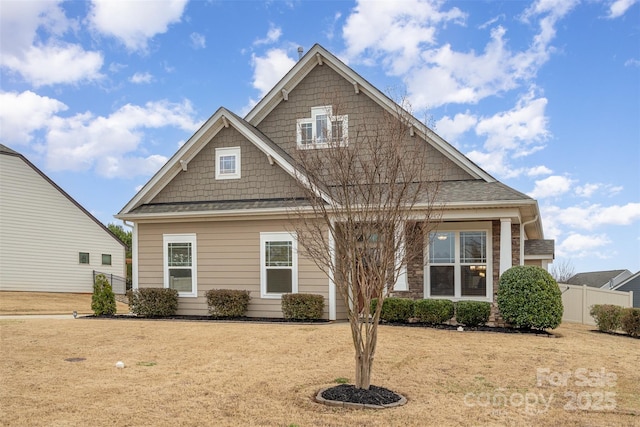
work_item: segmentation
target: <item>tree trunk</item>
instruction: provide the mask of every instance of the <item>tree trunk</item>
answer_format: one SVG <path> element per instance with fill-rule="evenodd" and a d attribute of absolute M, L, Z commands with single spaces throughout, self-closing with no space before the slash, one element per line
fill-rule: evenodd
<path fill-rule="evenodd" d="M 370 353 L 366 350 L 356 354 L 356 379 L 355 384 L 356 388 L 368 390 L 370 387 L 371 374 L 373 361 Z"/>

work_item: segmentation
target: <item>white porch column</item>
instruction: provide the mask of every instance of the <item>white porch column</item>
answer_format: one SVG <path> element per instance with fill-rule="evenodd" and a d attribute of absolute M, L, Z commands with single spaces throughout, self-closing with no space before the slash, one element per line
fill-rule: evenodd
<path fill-rule="evenodd" d="M 405 262 L 405 253 L 406 249 L 405 244 L 406 240 L 405 236 L 406 230 L 405 222 L 403 220 L 399 225 L 394 234 L 398 242 L 398 250 L 396 253 L 395 266 L 396 270 L 399 269 L 399 274 L 394 287 L 394 291 L 408 291 L 407 266 Z"/>
<path fill-rule="evenodd" d="M 138 225 L 134 221 L 132 229 L 132 289 L 138 289 L 139 285 L 138 274 Z"/>
<path fill-rule="evenodd" d="M 328 291 L 329 305 L 329 320 L 336 320 L 337 315 L 336 312 L 336 287 L 334 279 L 333 269 L 329 268 L 329 287 Z M 333 265 L 335 266 L 336 260 L 335 240 L 331 229 L 328 230 L 329 236 L 328 235 L 329 242 L 330 254 Z M 331 223 L 331 227 L 335 229 L 335 223 Z"/>
<path fill-rule="evenodd" d="M 500 243 L 500 276 L 508 269 L 512 267 L 512 247 L 511 218 L 501 218 Z"/>

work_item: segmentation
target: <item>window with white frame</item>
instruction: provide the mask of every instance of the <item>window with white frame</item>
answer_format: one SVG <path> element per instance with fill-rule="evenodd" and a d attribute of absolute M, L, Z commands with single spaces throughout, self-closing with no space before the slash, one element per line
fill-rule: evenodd
<path fill-rule="evenodd" d="M 164 234 L 163 239 L 164 271 L 164 287 L 177 290 L 181 297 L 197 297 L 197 262 L 196 234 Z"/>
<path fill-rule="evenodd" d="M 261 296 L 264 298 L 280 298 L 283 293 L 298 293 L 297 272 L 297 241 L 294 234 L 283 232 L 265 232 L 260 234 L 261 252 Z"/>
<path fill-rule="evenodd" d="M 331 144 L 347 145 L 348 137 L 348 115 L 333 115 L 333 110 L 332 106 L 320 106 L 311 108 L 311 117 L 299 119 L 297 121 L 297 142 L 298 148 L 320 148 L 325 147 Z"/>
<path fill-rule="evenodd" d="M 233 147 L 229 148 L 216 148 L 215 153 L 216 160 L 215 173 L 215 177 L 217 180 L 230 179 L 239 179 L 241 176 L 241 166 L 240 147 Z"/>
<path fill-rule="evenodd" d="M 435 298 L 470 299 L 492 300 L 492 283 L 488 244 L 489 231 L 481 229 L 468 230 L 443 230 L 430 233 L 427 245 L 427 267 L 425 271 L 425 296 Z"/>

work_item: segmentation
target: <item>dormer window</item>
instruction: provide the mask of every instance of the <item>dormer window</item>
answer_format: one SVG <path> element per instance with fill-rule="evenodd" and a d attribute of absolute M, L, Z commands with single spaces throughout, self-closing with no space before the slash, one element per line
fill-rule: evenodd
<path fill-rule="evenodd" d="M 321 148 L 329 146 L 331 144 L 339 144 L 339 146 L 346 146 L 348 142 L 348 115 L 333 115 L 332 106 L 320 106 L 311 108 L 311 117 L 300 119 L 297 120 L 297 142 L 298 148 Z"/>

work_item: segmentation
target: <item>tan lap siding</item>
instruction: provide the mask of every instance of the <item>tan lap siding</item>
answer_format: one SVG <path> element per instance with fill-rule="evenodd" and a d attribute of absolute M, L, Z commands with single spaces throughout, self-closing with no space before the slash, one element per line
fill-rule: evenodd
<path fill-rule="evenodd" d="M 163 271 L 162 248 L 163 234 L 180 234 L 195 233 L 197 241 L 197 298 L 180 298 L 179 314 L 192 315 L 207 315 L 206 292 L 211 289 L 229 289 L 248 290 L 252 293 L 247 316 L 254 317 L 281 317 L 281 299 L 260 299 L 260 232 L 282 232 L 288 229 L 286 220 L 252 220 L 250 221 L 219 221 L 164 223 L 143 223 L 138 225 L 139 261 L 139 287 L 163 287 Z M 325 317 L 328 317 L 328 279 L 311 261 L 300 256 L 298 264 L 298 281 L 300 293 L 311 293 L 323 295 L 325 299 Z"/>

